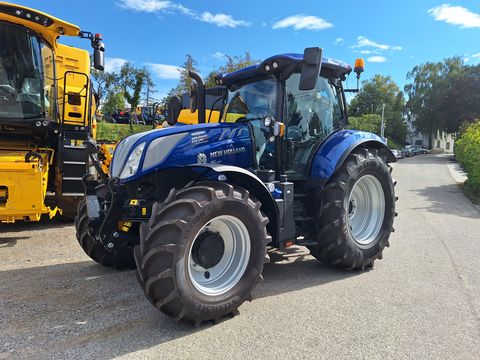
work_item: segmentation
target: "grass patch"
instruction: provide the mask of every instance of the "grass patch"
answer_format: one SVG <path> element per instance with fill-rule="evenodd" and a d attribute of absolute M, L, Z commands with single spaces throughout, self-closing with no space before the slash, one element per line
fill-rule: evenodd
<path fill-rule="evenodd" d="M 133 132 L 131 132 L 130 125 L 124 124 L 117 124 L 102 122 L 97 122 L 97 140 L 100 141 L 116 142 L 127 136 L 146 131 L 152 130 L 152 125 L 133 125 Z"/>

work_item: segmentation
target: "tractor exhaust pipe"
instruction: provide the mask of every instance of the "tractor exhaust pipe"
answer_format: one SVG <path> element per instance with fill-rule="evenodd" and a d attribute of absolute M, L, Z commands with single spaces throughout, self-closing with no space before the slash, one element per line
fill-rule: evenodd
<path fill-rule="evenodd" d="M 198 110 L 198 123 L 206 123 L 206 113 L 205 115 L 206 107 L 205 92 L 205 88 L 203 80 L 199 74 L 193 71 L 189 70 L 189 77 L 193 79 L 196 82 L 191 86 L 190 93 L 190 109 L 192 113 Z"/>

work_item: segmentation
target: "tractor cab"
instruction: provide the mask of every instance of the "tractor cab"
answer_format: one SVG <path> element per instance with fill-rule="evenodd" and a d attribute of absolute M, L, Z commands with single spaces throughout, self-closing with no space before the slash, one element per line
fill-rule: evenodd
<path fill-rule="evenodd" d="M 227 84 L 228 93 L 223 118 L 226 122 L 233 121 L 249 122 L 252 127 L 255 140 L 257 165 L 259 169 L 277 169 L 279 173 L 288 175 L 291 180 L 308 177 L 308 163 L 316 145 L 334 131 L 343 128 L 347 122 L 347 118 L 341 81 L 352 69 L 347 65 L 324 58 L 319 76 L 315 74 L 317 81 L 312 83 L 313 87 L 301 89 L 303 56 L 299 54 L 289 54 L 274 57 L 259 65 L 219 78 L 219 82 Z M 274 127 L 278 128 L 278 134 L 274 137 Z M 283 63 L 283 67 L 279 67 L 278 63 Z"/>

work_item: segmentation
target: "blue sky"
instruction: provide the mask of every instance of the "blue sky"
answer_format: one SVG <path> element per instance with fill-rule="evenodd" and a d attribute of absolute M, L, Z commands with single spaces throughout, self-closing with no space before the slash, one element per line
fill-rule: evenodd
<path fill-rule="evenodd" d="M 468 64 L 480 63 L 480 2 L 476 0 L 405 0 L 396 2 L 381 0 L 349 1 L 299 0 L 295 1 L 247 0 L 238 1 L 218 0 L 201 1 L 183 0 L 176 1 L 146 0 L 82 0 L 81 6 L 73 6 L 73 1 L 57 0 L 20 0 L 20 4 L 38 9 L 78 25 L 84 30 L 104 35 L 108 69 L 115 70 L 126 60 L 134 62 L 138 66 L 148 66 L 152 72 L 159 92 L 156 96 L 160 97 L 176 84 L 177 66 L 183 62 L 186 53 L 190 53 L 198 62 L 198 68 L 204 76 L 216 65 L 222 64 L 223 54 L 237 55 L 249 50 L 254 58 L 263 59 L 275 54 L 287 52 L 302 52 L 305 47 L 318 46 L 323 47 L 325 56 L 337 58 L 352 64 L 357 56 L 365 57 L 366 63 L 365 79 L 377 73 L 391 76 L 403 88 L 406 74 L 413 66 L 428 61 L 436 61 L 456 55 L 463 57 Z M 90 48 L 88 42 L 75 39 L 64 39 L 64 43 Z M 348 86 L 355 87 L 355 78 L 351 75 Z"/>

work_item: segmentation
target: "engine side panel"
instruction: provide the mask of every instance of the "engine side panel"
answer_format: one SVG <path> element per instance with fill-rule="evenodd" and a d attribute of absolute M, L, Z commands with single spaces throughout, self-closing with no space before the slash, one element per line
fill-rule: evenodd
<path fill-rule="evenodd" d="M 131 181 L 150 173 L 160 170 L 175 167 L 179 167 L 197 164 L 219 164 L 230 165 L 245 168 L 251 168 L 254 164 L 254 154 L 253 143 L 250 128 L 245 124 L 236 123 L 232 124 L 226 123 L 204 126 L 198 125 L 194 126 L 178 126 L 177 134 L 181 133 L 182 127 L 185 128 L 185 135 L 170 149 L 161 150 L 169 152 L 166 154 L 162 154 L 162 160 L 157 164 L 146 169 L 140 169 L 135 176 L 124 180 Z M 136 141 L 135 146 L 143 141 L 147 140 L 147 147 L 143 154 L 142 165 L 149 150 L 148 146 L 152 144 L 155 139 L 147 139 L 143 138 Z M 168 129 L 165 129 L 158 132 L 150 134 L 150 137 L 169 134 Z M 114 159 L 117 154 L 115 152 Z"/>

